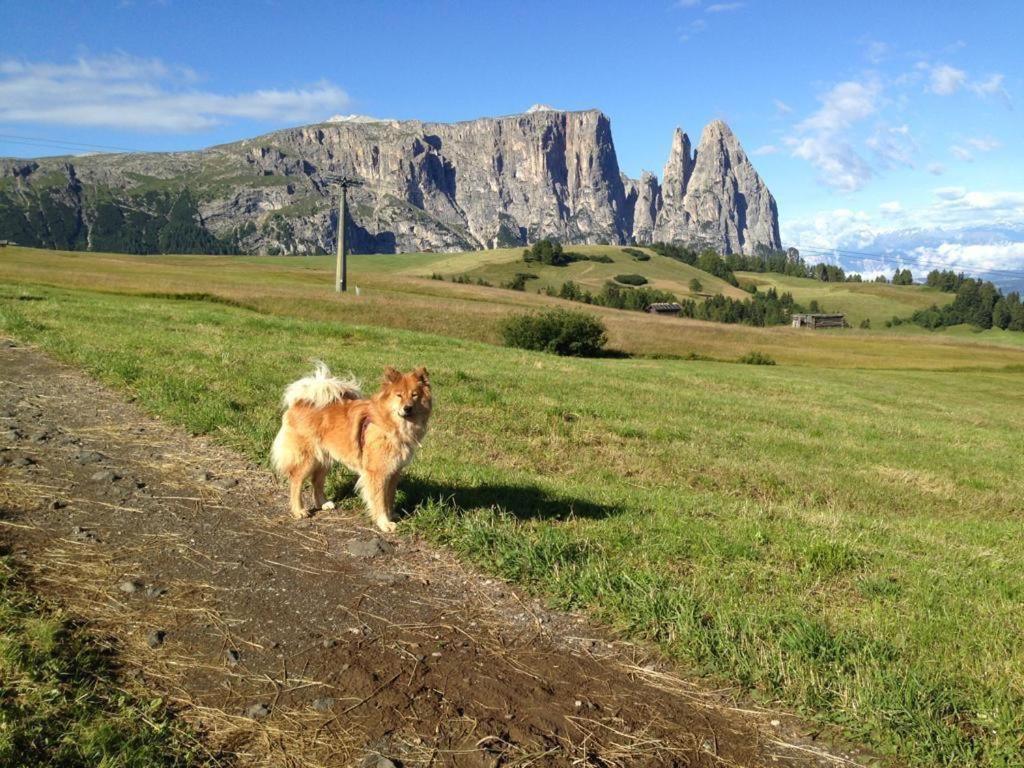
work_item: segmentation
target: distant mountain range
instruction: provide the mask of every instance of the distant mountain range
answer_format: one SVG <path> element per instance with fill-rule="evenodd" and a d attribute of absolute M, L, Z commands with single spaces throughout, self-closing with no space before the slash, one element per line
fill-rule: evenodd
<path fill-rule="evenodd" d="M 357 176 L 365 185 L 350 191 L 350 242 L 356 252 L 449 251 L 523 245 L 549 236 L 565 243 L 641 244 L 658 240 L 706 244 L 726 253 L 780 247 L 777 204 L 729 127 L 719 120 L 706 125 L 695 151 L 687 134 L 677 128 L 661 181 L 648 172 L 636 181 L 620 173 L 608 118 L 598 110 L 566 112 L 539 105 L 522 114 L 447 124 L 388 120 L 352 115 L 193 152 L 112 154 L 36 159 L 0 159 L 0 238 L 41 247 L 138 252 L 226 252 L 295 254 L 331 251 L 335 246 L 337 177 Z"/>
<path fill-rule="evenodd" d="M 1007 291 L 1024 291 L 1024 224 L 1013 222 L 997 222 L 988 224 L 951 227 L 914 227 L 874 233 L 870 237 L 860 236 L 840 241 L 828 261 L 836 261 L 848 272 L 872 273 L 881 271 L 891 275 L 895 268 L 910 268 L 916 279 L 921 280 L 933 269 L 960 271 L 992 282 Z M 826 258 L 828 248 L 803 254 L 810 261 Z"/>

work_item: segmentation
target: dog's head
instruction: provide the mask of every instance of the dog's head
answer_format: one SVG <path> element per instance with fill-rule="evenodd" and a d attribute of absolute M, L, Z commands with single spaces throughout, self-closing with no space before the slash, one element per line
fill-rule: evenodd
<path fill-rule="evenodd" d="M 429 377 L 426 368 L 421 366 L 405 374 L 388 365 L 385 369 L 382 391 L 382 400 L 397 420 L 404 419 L 422 423 L 429 417 L 432 407 L 432 398 Z"/>

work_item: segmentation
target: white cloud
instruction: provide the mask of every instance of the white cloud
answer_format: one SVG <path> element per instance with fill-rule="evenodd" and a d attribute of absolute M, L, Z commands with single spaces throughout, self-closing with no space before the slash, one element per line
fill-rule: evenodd
<path fill-rule="evenodd" d="M 1006 106 L 1012 108 L 1012 103 L 1008 92 L 1003 85 L 1004 79 L 1004 75 L 1000 73 L 994 73 L 989 75 L 985 78 L 971 83 L 968 86 L 974 93 L 981 97 L 998 96 L 1005 102 Z"/>
<path fill-rule="evenodd" d="M 199 76 L 189 68 L 170 66 L 158 59 L 147 59 L 121 54 L 107 56 L 81 57 L 70 64 L 0 60 L 0 122 L 60 124 L 87 127 L 109 127 L 147 131 L 192 131 L 206 129 L 231 119 L 245 119 L 299 123 L 319 118 L 346 106 L 350 100 L 345 92 L 329 82 L 322 81 L 300 89 L 267 89 L 238 93 L 219 93 L 198 88 Z"/>
<path fill-rule="evenodd" d="M 677 7 L 684 8 L 688 8 L 696 6 L 700 4 L 701 0 L 677 0 L 675 4 Z"/>
<path fill-rule="evenodd" d="M 879 209 L 883 214 L 890 215 L 900 214 L 903 210 L 902 204 L 898 201 L 889 201 L 880 204 Z"/>
<path fill-rule="evenodd" d="M 762 156 L 775 154 L 780 151 L 777 146 L 768 144 L 770 145 L 763 145 L 753 150 L 751 154 L 755 156 Z"/>
<path fill-rule="evenodd" d="M 962 146 L 952 145 L 949 150 L 952 155 L 958 159 L 965 162 L 973 162 L 974 158 L 973 154 L 968 150 Z"/>
<path fill-rule="evenodd" d="M 967 75 L 964 71 L 948 65 L 936 65 L 931 68 L 930 73 L 929 90 L 938 95 L 951 95 L 961 88 L 967 82 Z"/>
<path fill-rule="evenodd" d="M 975 149 L 981 152 L 988 152 L 999 148 L 1003 145 L 999 140 L 989 137 L 977 137 L 968 139 L 965 141 Z"/>
<path fill-rule="evenodd" d="M 728 2 L 724 3 L 717 3 L 710 5 L 706 8 L 706 13 L 718 13 L 729 12 L 741 9 L 745 6 L 745 2 Z"/>
<path fill-rule="evenodd" d="M 822 104 L 818 111 L 795 126 L 795 135 L 785 139 L 794 156 L 807 160 L 817 169 L 821 182 L 835 189 L 849 191 L 860 189 L 872 175 L 871 166 L 852 148 L 846 134 L 851 127 L 877 112 L 882 87 L 876 82 L 861 83 L 847 80 L 836 85 L 821 98 Z"/>
<path fill-rule="evenodd" d="M 945 171 L 945 166 L 937 162 L 933 162 L 928 165 L 927 168 L 928 173 L 937 176 L 942 175 Z"/>

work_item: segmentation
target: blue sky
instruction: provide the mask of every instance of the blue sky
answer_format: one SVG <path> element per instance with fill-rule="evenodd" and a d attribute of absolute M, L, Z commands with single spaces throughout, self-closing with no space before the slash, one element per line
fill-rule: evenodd
<path fill-rule="evenodd" d="M 0 44 L 0 155 L 56 154 L 55 147 L 24 142 L 38 139 L 148 150 L 196 148 L 343 113 L 447 121 L 518 112 L 540 102 L 564 109 L 601 108 L 610 117 L 621 167 L 634 177 L 644 168 L 661 173 L 675 125 L 682 126 L 696 143 L 704 123 L 719 117 L 730 123 L 778 200 L 784 238 L 789 244 L 868 250 L 908 229 L 922 232 L 971 230 L 973 237 L 950 235 L 947 253 L 928 245 L 927 258 L 1024 268 L 1024 61 L 1020 40 L 1024 14 L 1021 3 L 886 2 L 834 3 L 690 0 L 639 3 L 585 2 L 188 2 L 181 0 L 126 0 L 88 3 L 5 0 L 0 6 L 0 29 L 11 30 Z"/>

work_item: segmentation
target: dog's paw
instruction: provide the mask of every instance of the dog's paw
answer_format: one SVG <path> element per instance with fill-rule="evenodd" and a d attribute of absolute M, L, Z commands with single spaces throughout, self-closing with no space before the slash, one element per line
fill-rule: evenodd
<path fill-rule="evenodd" d="M 308 518 L 312 516 L 312 512 L 303 509 L 301 510 L 292 510 L 291 513 L 292 518 L 296 520 L 302 520 Z"/>
<path fill-rule="evenodd" d="M 388 533 L 393 533 L 397 530 L 397 525 L 395 522 L 388 520 L 378 520 L 376 524 L 379 529 L 383 532 Z"/>
<path fill-rule="evenodd" d="M 321 511 L 330 511 L 336 509 L 336 504 L 332 501 L 326 501 L 321 507 Z"/>

